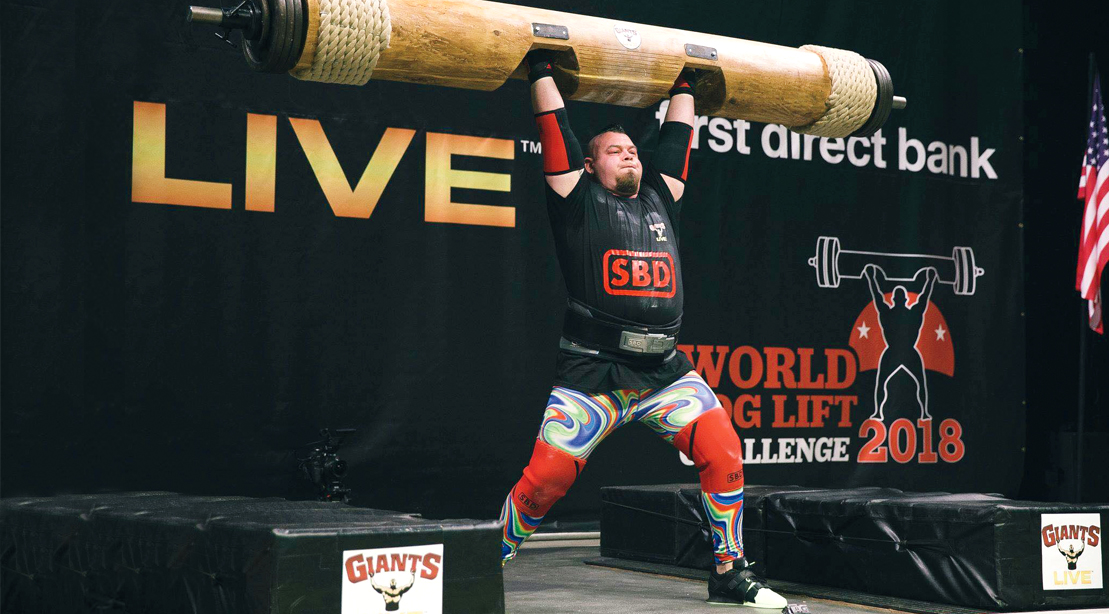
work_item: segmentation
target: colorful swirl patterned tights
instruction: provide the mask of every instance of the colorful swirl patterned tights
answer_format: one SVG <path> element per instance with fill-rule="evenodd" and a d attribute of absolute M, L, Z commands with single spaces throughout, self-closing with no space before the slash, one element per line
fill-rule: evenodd
<path fill-rule="evenodd" d="M 703 507 L 711 524 L 716 562 L 721 563 L 743 557 L 741 535 L 743 496 L 743 481 L 739 442 L 731 423 L 712 390 L 696 372 L 691 371 L 671 385 L 659 390 L 620 390 L 602 394 L 587 394 L 561 387 L 552 390 L 539 432 L 533 456 L 521 479 L 508 495 L 501 512 L 501 520 L 505 526 L 502 543 L 502 557 L 506 560 L 514 557 L 521 543 L 535 531 L 550 508 L 569 488 L 592 452 L 606 436 L 624 424 L 635 422 L 644 424 L 696 462 L 701 475 Z"/>

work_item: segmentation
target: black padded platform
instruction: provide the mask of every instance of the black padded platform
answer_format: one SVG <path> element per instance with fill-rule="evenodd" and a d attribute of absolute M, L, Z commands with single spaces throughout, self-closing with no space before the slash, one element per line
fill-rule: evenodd
<path fill-rule="evenodd" d="M 500 552 L 501 528 L 495 520 L 426 520 L 416 515 L 311 501 L 294 502 L 276 498 L 200 497 L 161 492 L 0 499 L 0 550 L 3 568 L 2 609 L 6 612 L 159 612 L 339 614 L 343 588 L 344 551 L 442 544 L 442 612 L 503 614 L 504 599 Z"/>
<path fill-rule="evenodd" d="M 602 488 L 601 545 L 603 556 L 636 560 L 707 570 L 712 563 L 711 537 L 704 522 L 699 484 L 669 484 L 656 485 Z M 795 486 L 770 487 L 749 485 L 744 488 L 744 549 L 749 560 L 763 562 L 766 554 L 762 499 L 766 494 L 814 490 Z"/>
<path fill-rule="evenodd" d="M 1109 606 L 1108 589 L 1044 590 L 1041 557 L 1041 514 L 1094 513 L 1109 518 L 1109 505 L 1077 505 L 1013 501 L 991 494 L 908 493 L 889 488 L 825 489 L 747 485 L 745 491 L 743 535 L 747 558 L 762 563 L 769 578 L 915 600 L 1002 611 Z M 707 530 L 700 525 L 702 515 L 697 484 L 602 488 L 601 555 L 706 570 L 711 563 L 711 543 Z M 1091 559 L 1103 551 L 1100 545 L 1088 548 Z M 1078 570 L 1089 569 L 1090 559 Z"/>

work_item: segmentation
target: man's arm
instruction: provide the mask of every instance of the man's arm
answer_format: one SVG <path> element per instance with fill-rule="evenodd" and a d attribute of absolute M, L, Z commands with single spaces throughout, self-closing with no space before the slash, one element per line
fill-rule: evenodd
<path fill-rule="evenodd" d="M 867 281 L 875 307 L 879 310 L 890 310 L 890 307 L 886 304 L 883 292 L 877 277 L 881 274 L 884 281 L 884 272 L 874 264 L 869 264 L 864 267 L 863 274 Z"/>
<path fill-rule="evenodd" d="M 684 70 L 670 91 L 670 101 L 664 121 L 660 129 L 658 146 L 652 164 L 661 174 L 675 201 L 683 197 L 688 168 L 689 155 L 691 147 L 695 114 L 694 90 L 696 73 L 692 70 Z"/>
<path fill-rule="evenodd" d="M 584 170 L 584 159 L 580 145 L 570 128 L 564 102 L 552 76 L 554 58 L 558 55 L 552 51 L 539 49 L 529 52 L 525 60 L 528 64 L 532 106 L 540 134 L 546 181 L 557 194 L 565 198 L 579 181 Z"/>
<path fill-rule="evenodd" d="M 917 305 L 923 304 L 926 308 L 929 303 L 930 297 L 935 287 L 935 283 L 938 277 L 938 271 L 932 267 L 928 267 L 926 270 L 926 281 L 918 300 Z"/>

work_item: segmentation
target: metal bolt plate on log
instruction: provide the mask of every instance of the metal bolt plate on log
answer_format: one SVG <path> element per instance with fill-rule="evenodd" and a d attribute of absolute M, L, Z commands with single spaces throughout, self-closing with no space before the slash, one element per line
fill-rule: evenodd
<path fill-rule="evenodd" d="M 685 46 L 686 54 L 691 57 L 709 60 L 714 60 L 719 59 L 716 48 L 692 44 L 686 44 Z"/>
<path fill-rule="evenodd" d="M 569 40 L 568 28 L 566 26 L 538 23 L 533 23 L 532 28 L 533 34 L 538 37 L 563 40 Z"/>

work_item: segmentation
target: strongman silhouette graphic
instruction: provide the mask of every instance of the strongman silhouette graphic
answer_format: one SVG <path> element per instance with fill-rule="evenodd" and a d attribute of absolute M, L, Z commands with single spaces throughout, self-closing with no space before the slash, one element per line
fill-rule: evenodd
<path fill-rule="evenodd" d="M 1075 570 L 1078 557 L 1083 553 L 1085 547 L 1085 543 L 1082 543 L 1082 547 L 1076 551 L 1072 542 L 1068 550 L 1064 550 L 1061 543 L 1057 547 L 1061 554 L 1066 558 L 1068 570 Z"/>
<path fill-rule="evenodd" d="M 903 370 L 916 382 L 916 393 L 921 419 L 931 419 L 928 409 L 928 393 L 924 360 L 915 345 L 924 324 L 925 316 L 938 274 L 936 268 L 930 267 L 919 269 L 911 282 L 914 288 L 922 284 L 917 291 L 917 299 L 913 304 L 909 304 L 908 290 L 902 285 L 894 286 L 892 306 L 886 303 L 883 285 L 888 283 L 884 270 L 869 263 L 863 270 L 878 315 L 879 325 L 887 346 L 880 358 L 874 393 L 875 409 L 870 419 L 884 421 L 884 406 L 888 398 L 888 382 L 899 370 Z"/>
<path fill-rule="evenodd" d="M 388 587 L 379 586 L 373 576 L 372 571 L 370 574 L 372 588 L 382 596 L 385 602 L 385 607 L 386 611 L 395 611 L 399 609 L 399 603 L 402 595 L 412 588 L 415 578 L 415 572 L 412 572 L 411 577 L 406 584 L 398 587 L 397 583 L 395 579 L 391 579 Z"/>

